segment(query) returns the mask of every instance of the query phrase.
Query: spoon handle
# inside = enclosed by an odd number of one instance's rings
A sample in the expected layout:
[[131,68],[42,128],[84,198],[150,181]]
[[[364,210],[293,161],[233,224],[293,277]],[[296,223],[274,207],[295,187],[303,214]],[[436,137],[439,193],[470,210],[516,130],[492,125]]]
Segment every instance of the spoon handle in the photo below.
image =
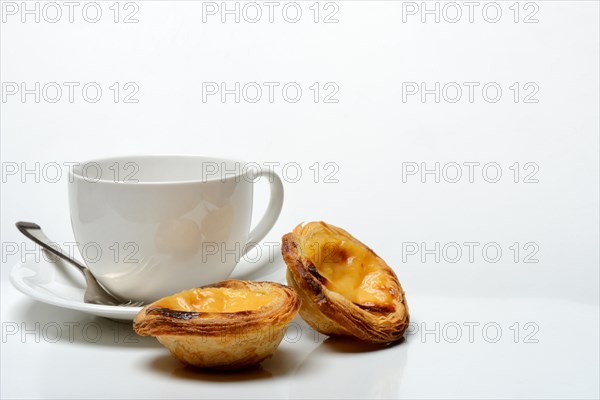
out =
[[24,235],[46,250],[52,253],[75,266],[85,275],[85,271],[87,267],[65,254],[56,243],[53,242],[45,235],[40,226],[34,223],[30,222],[19,221],[16,224],[17,229]]

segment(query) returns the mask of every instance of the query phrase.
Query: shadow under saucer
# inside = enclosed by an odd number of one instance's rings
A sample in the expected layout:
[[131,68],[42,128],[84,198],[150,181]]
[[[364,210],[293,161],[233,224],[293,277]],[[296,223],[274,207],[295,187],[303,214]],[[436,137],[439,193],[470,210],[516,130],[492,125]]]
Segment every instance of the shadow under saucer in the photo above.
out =
[[65,343],[83,343],[87,345],[138,348],[157,348],[162,346],[154,337],[140,336],[135,333],[131,321],[114,320],[106,318],[94,316],[81,312],[26,299],[19,303],[18,314],[22,322],[27,326],[39,326],[42,331],[56,332],[59,337],[57,341],[53,338],[52,342]]

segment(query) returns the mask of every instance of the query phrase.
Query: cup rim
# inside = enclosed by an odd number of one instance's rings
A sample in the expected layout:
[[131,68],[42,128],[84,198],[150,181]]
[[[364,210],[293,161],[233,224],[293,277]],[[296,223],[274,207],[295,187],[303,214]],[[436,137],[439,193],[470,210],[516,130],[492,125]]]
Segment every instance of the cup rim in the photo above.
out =
[[[213,156],[207,156],[195,154],[173,153],[168,153],[164,154],[137,154],[121,155],[93,158],[82,161],[69,170],[70,182],[74,182],[75,179],[82,180],[88,182],[121,185],[133,185],[137,186],[144,185],[170,185],[198,183],[205,183],[217,181],[227,181],[240,178],[244,173],[241,169],[249,162],[237,159]],[[99,178],[92,181],[80,173],[76,171],[77,167],[88,164],[95,163],[104,163],[112,161],[133,161],[134,159],[165,158],[169,157],[188,158],[211,160],[216,162],[239,163],[242,167],[239,172],[230,174],[225,177],[218,176],[209,178],[199,179],[166,180],[158,181],[118,181],[113,179]]]

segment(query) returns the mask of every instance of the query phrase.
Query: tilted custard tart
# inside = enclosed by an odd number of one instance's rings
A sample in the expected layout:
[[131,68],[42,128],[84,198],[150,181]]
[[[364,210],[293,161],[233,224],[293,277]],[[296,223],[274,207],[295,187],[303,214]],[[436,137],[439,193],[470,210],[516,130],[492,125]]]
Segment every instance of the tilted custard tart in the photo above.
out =
[[300,306],[300,299],[293,289],[276,283],[229,280],[188,290],[163,298],[143,308],[134,319],[134,329],[138,334],[155,336],[159,342],[169,349],[173,356],[184,363],[200,367],[216,369],[237,369],[257,364],[272,355],[282,340],[287,325],[296,315]]
[[291,232],[282,237],[282,253],[288,268],[287,277],[288,284],[298,292],[302,300],[301,315],[304,320],[317,331],[329,335],[353,336],[364,341],[375,343],[388,343],[401,339],[409,323],[409,313],[403,290],[394,271],[374,252],[343,229],[321,222],[311,222],[297,227]]

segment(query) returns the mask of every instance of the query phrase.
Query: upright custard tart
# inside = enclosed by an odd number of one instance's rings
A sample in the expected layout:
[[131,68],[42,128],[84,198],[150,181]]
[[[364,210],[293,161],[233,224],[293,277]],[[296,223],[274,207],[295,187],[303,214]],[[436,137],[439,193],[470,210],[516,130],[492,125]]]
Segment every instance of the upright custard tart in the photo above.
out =
[[327,335],[353,336],[364,341],[375,343],[389,343],[401,339],[409,323],[408,308],[403,290],[394,271],[374,252],[343,229],[321,222],[312,222],[297,226],[292,232],[282,236],[282,253],[288,268],[287,273],[288,284],[298,292],[302,300],[300,312],[303,319],[316,330]]
[[169,349],[173,356],[184,363],[204,368],[219,369],[237,369],[257,364],[272,355],[283,338],[286,327],[297,313],[300,306],[300,299],[293,289],[276,283],[230,280],[184,291],[161,299],[144,307],[135,318],[133,327],[137,334],[155,336],[159,342]]

